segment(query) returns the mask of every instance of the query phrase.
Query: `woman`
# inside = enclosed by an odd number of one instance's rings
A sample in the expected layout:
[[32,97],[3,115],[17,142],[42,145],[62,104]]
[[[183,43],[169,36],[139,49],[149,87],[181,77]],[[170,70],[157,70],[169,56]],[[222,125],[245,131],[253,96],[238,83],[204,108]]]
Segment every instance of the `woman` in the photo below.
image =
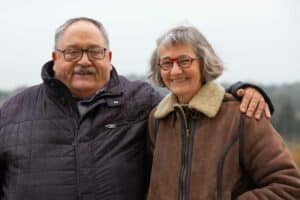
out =
[[239,103],[213,80],[222,74],[223,68],[222,63],[204,36],[195,27],[176,27],[167,32],[158,39],[156,48],[151,59],[151,71],[150,76],[157,84],[168,88],[170,92],[151,113],[149,119],[149,146],[150,154],[153,158],[150,185],[148,195],[148,200],[186,200],[193,199],[197,200],[222,199],[300,199],[300,174],[291,156],[282,139],[266,118],[259,121],[251,118],[244,118],[239,109]]

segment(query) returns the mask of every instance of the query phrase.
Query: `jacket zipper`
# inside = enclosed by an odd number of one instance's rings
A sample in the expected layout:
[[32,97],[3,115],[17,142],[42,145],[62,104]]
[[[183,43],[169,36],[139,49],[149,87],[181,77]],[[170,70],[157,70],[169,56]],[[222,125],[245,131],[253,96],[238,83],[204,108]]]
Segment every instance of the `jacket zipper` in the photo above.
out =
[[192,162],[193,146],[194,134],[195,120],[191,119],[190,121],[189,128],[188,142],[187,149],[187,174],[185,188],[186,186],[186,195],[187,199],[190,199],[190,192],[189,194],[190,186],[191,168]]
[[192,159],[192,148],[193,144],[192,139],[193,141],[194,126],[193,121],[190,121],[190,125],[188,122],[186,118],[186,116],[182,107],[178,107],[178,110],[180,114],[182,127],[182,141],[181,160],[181,164],[179,180],[179,191],[178,196],[179,200],[188,200],[189,198],[189,192],[190,170]]
[[[80,178],[80,174],[78,164],[79,160],[78,155],[78,140],[79,124],[78,119],[77,117],[73,117],[73,121],[75,129],[74,134],[74,139],[72,143],[73,148],[75,156],[74,157],[74,164],[76,176],[76,185],[77,195],[76,199],[78,199],[78,200],[82,197],[79,196],[81,196],[79,188]],[[74,109],[71,104],[69,104],[72,115],[75,116],[73,115],[77,116],[77,112]]]
[[186,144],[184,150],[184,163],[183,170],[182,193],[182,198],[183,200],[188,199],[188,191],[189,189],[187,188],[188,172],[189,161],[188,158],[189,151],[189,147],[190,141],[189,143],[190,134],[190,130],[191,129],[187,128],[185,130],[184,138],[186,142],[184,143]]
[[74,164],[75,168],[76,176],[77,199],[80,199],[80,192],[79,188],[80,176],[78,164],[79,160],[78,155],[78,143],[77,139],[78,135],[78,131],[79,127],[77,122],[75,118],[74,120],[75,128],[74,140],[72,144],[73,146],[75,156],[74,159]]

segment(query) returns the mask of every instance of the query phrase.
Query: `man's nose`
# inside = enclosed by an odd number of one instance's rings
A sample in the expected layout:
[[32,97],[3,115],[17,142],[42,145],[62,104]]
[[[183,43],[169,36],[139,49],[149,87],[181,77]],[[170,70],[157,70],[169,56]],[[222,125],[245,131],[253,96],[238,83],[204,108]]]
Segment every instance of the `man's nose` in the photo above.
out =
[[88,55],[87,52],[83,52],[83,54],[81,58],[78,62],[78,64],[87,65],[85,64],[90,64],[91,62],[91,60],[90,60]]

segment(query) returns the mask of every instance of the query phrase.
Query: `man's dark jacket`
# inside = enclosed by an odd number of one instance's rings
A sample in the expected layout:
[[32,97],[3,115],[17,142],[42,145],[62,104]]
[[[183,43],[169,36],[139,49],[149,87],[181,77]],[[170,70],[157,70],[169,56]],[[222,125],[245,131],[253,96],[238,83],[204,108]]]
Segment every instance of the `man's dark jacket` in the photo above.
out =
[[0,114],[0,199],[16,200],[140,200],[144,198],[146,187],[145,141],[147,126],[147,118],[150,111],[159,101],[161,97],[149,84],[138,81],[132,82],[121,76],[118,76],[114,69],[111,74],[111,79],[106,89],[98,94],[88,105],[88,109],[84,115],[80,116],[76,103],[68,89],[59,81],[54,78],[53,63],[49,62],[43,66],[42,75],[44,83],[27,89],[11,99],[3,105]]

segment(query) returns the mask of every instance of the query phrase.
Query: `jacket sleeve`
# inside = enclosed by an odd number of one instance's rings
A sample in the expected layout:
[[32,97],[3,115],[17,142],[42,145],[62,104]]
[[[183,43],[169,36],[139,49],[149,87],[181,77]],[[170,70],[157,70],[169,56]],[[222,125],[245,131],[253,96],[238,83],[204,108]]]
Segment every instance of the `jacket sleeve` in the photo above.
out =
[[243,99],[239,96],[237,94],[238,89],[249,87],[251,87],[257,90],[264,98],[264,99],[268,105],[271,113],[272,115],[274,111],[274,107],[272,102],[270,98],[264,90],[260,87],[256,85],[248,83],[240,82],[240,81],[233,84],[228,88],[227,87],[226,92],[230,93],[238,99],[240,100]]
[[246,170],[257,186],[256,188],[240,195],[237,199],[240,200],[246,200],[250,199],[253,200],[270,199],[274,200],[285,199],[300,199],[300,173],[294,161],[290,152],[277,132],[272,126],[270,122],[265,118],[259,121],[254,119],[246,118],[245,124],[243,158]]

